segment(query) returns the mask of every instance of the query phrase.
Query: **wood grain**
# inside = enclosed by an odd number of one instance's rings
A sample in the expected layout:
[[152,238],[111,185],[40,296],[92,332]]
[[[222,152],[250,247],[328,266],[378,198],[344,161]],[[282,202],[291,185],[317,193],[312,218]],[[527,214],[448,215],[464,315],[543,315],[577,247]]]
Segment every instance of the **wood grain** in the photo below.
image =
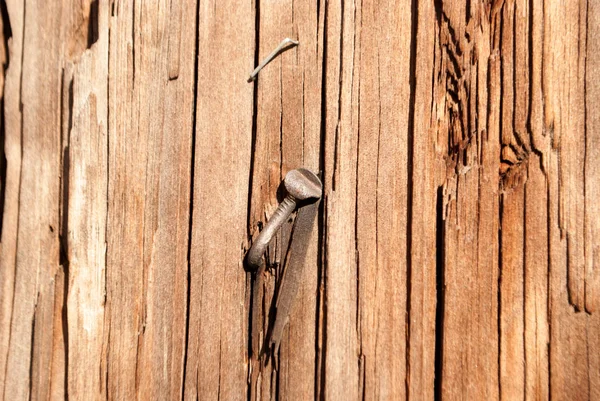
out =
[[[0,0],[1,127],[0,134],[0,400],[82,399],[369,400],[381,399],[600,400],[600,219],[600,139],[599,135],[600,7],[593,1],[545,2],[541,0],[449,1],[383,0],[341,1],[93,0],[44,2]],[[280,182],[288,171],[301,166],[320,174],[324,190],[298,290],[276,354],[262,346],[278,312],[273,306],[287,262],[294,218],[286,222],[269,248],[260,273],[245,272],[244,255],[285,194]],[[248,84],[248,73],[287,36],[300,45],[283,51]]]

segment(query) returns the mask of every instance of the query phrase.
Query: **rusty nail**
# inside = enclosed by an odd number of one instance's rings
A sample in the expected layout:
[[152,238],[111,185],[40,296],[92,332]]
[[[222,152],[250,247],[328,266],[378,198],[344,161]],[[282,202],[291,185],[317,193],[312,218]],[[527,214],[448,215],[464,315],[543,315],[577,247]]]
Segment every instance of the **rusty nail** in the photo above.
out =
[[284,185],[288,193],[286,197],[280,204],[269,221],[265,225],[254,242],[247,255],[247,262],[249,267],[253,269],[259,267],[263,256],[269,243],[275,234],[295,209],[298,202],[303,200],[316,199],[320,199],[322,192],[322,184],[320,180],[314,173],[307,169],[303,168],[288,171],[284,179]]

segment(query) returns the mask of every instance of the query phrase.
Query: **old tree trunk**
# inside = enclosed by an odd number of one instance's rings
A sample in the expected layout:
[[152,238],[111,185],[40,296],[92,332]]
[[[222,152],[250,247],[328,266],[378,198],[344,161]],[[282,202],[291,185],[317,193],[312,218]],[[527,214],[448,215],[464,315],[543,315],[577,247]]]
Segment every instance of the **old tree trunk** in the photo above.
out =
[[[600,400],[600,111],[600,2],[589,0],[472,0],[464,2],[445,0],[155,0],[1,0],[0,58],[3,65],[0,171],[1,240],[0,257],[0,398],[8,401],[60,399],[345,400],[531,400]],[[280,182],[287,171],[302,166],[321,173],[324,194],[308,248],[303,278],[278,354],[259,362],[249,351],[262,341],[274,318],[273,300],[282,276],[293,222],[286,224],[268,251],[268,268],[256,290],[257,276],[244,270],[244,254],[281,199]],[[299,39],[300,45],[282,53],[260,73],[256,83],[245,82],[252,69],[285,37]]]

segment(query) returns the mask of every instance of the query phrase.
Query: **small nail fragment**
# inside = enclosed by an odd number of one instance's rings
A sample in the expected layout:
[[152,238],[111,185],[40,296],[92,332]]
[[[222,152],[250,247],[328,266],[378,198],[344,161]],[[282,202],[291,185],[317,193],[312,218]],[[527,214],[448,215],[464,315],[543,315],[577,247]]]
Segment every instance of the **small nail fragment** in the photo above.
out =
[[286,46],[290,45],[289,48],[299,45],[299,42],[295,40],[289,38],[285,38],[264,60],[260,63],[250,75],[247,82],[251,82],[255,80],[260,70],[266,66],[270,62],[280,53],[283,51]]

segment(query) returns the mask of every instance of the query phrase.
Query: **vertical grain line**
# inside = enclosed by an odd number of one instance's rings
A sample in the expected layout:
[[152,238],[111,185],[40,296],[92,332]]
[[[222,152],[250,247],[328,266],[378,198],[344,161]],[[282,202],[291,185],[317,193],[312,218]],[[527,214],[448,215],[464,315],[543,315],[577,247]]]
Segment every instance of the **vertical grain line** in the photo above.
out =
[[[258,91],[259,80],[254,80],[253,95],[252,125],[251,140],[250,164],[249,171],[247,210],[247,235],[249,239],[251,236],[251,205],[255,157],[257,133]],[[260,0],[254,0],[255,8],[255,39],[254,64],[255,66],[259,64],[260,23]]]
[[[247,238],[250,239],[252,234],[251,222],[253,181],[257,134],[258,93],[258,87],[260,80],[254,80],[253,87],[252,122],[249,169],[247,207]],[[248,311],[249,318],[247,322],[248,326],[247,357],[249,361],[253,357],[252,352],[253,343],[252,339],[256,335],[253,331],[253,327],[255,323],[253,319],[257,317],[252,312],[255,307],[255,303],[260,300],[254,298],[257,293],[251,287],[258,285],[258,276],[259,272],[250,274],[250,291]],[[260,0],[254,0],[255,24],[255,40],[254,57],[253,66],[259,65],[260,35]],[[246,397],[247,401],[251,401],[253,393],[253,383],[251,371],[252,367],[252,363],[248,362],[247,375],[248,381],[246,393]]]
[[337,169],[339,162],[339,157],[340,125],[342,109],[342,100],[343,78],[344,59],[343,55],[344,33],[345,26],[344,21],[344,16],[345,12],[344,1],[341,1],[340,22],[339,60],[339,65],[338,76],[339,80],[338,85],[338,113],[334,141],[334,147],[332,179],[332,191],[336,191],[337,179]]
[[411,325],[410,321],[411,301],[411,295],[412,287],[411,283],[412,275],[412,230],[413,208],[414,191],[413,186],[414,172],[413,174],[414,162],[414,136],[415,124],[416,80],[417,37],[418,31],[418,0],[411,0],[411,36],[409,70],[409,82],[410,90],[407,140],[408,144],[407,149],[407,212],[406,243],[407,289],[406,295],[407,299],[406,306],[406,343],[405,368],[406,376],[405,380],[406,400],[410,399],[410,354],[411,350],[410,345],[411,338],[410,333]]
[[[524,401],[528,399],[527,395],[528,385],[528,363],[527,346],[527,339],[526,334],[528,329],[527,320],[527,312],[526,308],[527,304],[527,237],[527,181],[523,185],[523,203],[522,207],[523,211],[523,221],[522,225],[523,229],[522,258],[522,285],[523,303],[522,308],[523,330],[522,336],[523,344],[524,377],[524,393],[523,397]],[[528,174],[529,163],[525,167]]]
[[[499,272],[498,277],[498,339],[498,375],[499,397],[502,401],[502,307],[502,287],[503,265],[503,235],[502,230],[503,226],[504,204],[504,193],[500,191],[499,202],[499,216],[498,239],[499,243],[498,262],[498,268]],[[502,16],[502,11],[504,7],[504,1],[495,14],[494,18],[498,23],[498,42],[494,44],[498,51],[499,74],[498,81],[499,88],[498,123],[498,138],[500,153],[503,145],[502,137],[504,121],[503,117],[504,109],[503,95],[504,89],[503,83],[504,71],[504,64],[502,60],[502,51],[504,23]],[[502,178],[498,181],[502,184]]]
[[[357,104],[357,126],[355,179],[355,200],[354,205],[355,209],[354,214],[354,246],[356,269],[356,299],[355,306],[356,310],[355,321],[355,327],[357,338],[359,352],[359,356],[362,355],[362,347],[361,330],[360,295],[360,255],[358,245],[358,233],[359,229],[358,225],[359,193],[359,173],[360,147],[361,105],[360,100],[362,87],[360,77],[358,77]],[[353,48],[353,63],[356,52],[356,7],[354,7],[353,24],[354,29]],[[358,358],[358,368],[360,373],[360,358]],[[360,69],[360,49],[359,52],[359,60],[358,64]],[[351,79],[354,80],[354,72]],[[360,392],[360,388],[357,390]]]
[[[587,186],[586,182],[587,172],[587,164],[588,154],[587,150],[588,140],[588,124],[587,101],[587,56],[589,21],[589,1],[586,1],[585,8],[586,6],[586,20],[585,41],[584,70],[583,84],[584,100],[583,104],[584,124],[584,144],[583,167],[583,197],[584,201],[583,208],[584,222],[587,215],[587,201],[586,192]],[[587,262],[587,257],[586,253],[587,249],[587,230],[583,229],[583,238],[584,268],[583,279],[584,277],[583,288],[584,297],[583,302],[583,308],[589,315],[592,312],[588,310],[587,295]]]
[[199,36],[200,8],[200,0],[196,0],[196,16],[194,60],[193,84],[194,88],[192,117],[190,170],[190,185],[188,223],[188,238],[187,261],[187,276],[186,301],[185,308],[186,312],[185,323],[185,346],[183,358],[183,366],[181,386],[181,399],[185,400],[185,387],[187,372],[187,367],[189,343],[190,310],[191,292],[191,256],[193,228],[194,195],[195,173],[196,128],[197,124],[197,105],[199,80],[198,73]]
[[436,220],[436,281],[437,297],[435,327],[435,343],[434,400],[439,401],[443,399],[443,393],[442,389],[443,381],[444,332],[445,306],[445,226],[443,212],[443,186],[439,186],[437,191]]
[[[318,232],[318,239],[317,256],[318,264],[317,283],[318,281],[316,312],[315,318],[317,335],[315,341],[315,348],[317,357],[315,363],[315,399],[324,400],[325,392],[326,332],[325,328],[327,323],[326,319],[325,284],[325,274],[327,266],[326,251],[327,242],[326,239],[327,232],[326,226],[327,216],[326,212],[327,208],[327,193],[323,193],[322,201],[319,206],[319,211],[317,228]],[[319,166],[322,181],[325,188],[327,175],[325,158],[326,156],[326,143],[327,135],[326,131],[327,113],[327,100],[326,96],[327,80],[327,16],[328,4],[326,0],[323,5],[323,38],[321,72],[321,114],[320,135]],[[320,20],[321,4],[320,0],[318,0],[317,6]]]
[[[104,394],[107,401],[109,397],[108,391],[109,351],[111,327],[110,323],[111,321],[110,316],[107,320],[107,311],[108,277],[109,253],[108,249],[109,243],[108,239],[109,235],[110,195],[110,145],[111,133],[110,114],[111,106],[110,99],[111,93],[110,89],[111,65],[111,25],[110,23],[111,17],[115,17],[114,11],[115,3],[113,2],[111,6],[111,16],[108,17],[107,38],[107,66],[106,89],[107,98],[106,133],[107,137],[106,146],[106,172],[107,176],[106,185],[106,205],[105,228],[104,282],[104,305],[103,328],[103,336],[107,342],[102,344],[101,356],[104,354],[104,361],[106,364],[105,371],[101,373],[101,379],[104,373]],[[65,273],[65,280],[66,282],[64,290],[65,298],[68,296],[68,278]],[[68,383],[68,366],[65,366],[65,383]],[[65,389],[66,399],[68,401],[68,385]],[[106,329],[108,319],[108,331]],[[106,353],[103,352],[106,347]],[[67,305],[65,299],[65,306]],[[65,350],[67,354],[66,346]]]
[[[5,132],[6,128],[5,123],[6,119],[4,103],[5,103],[4,94],[2,92],[0,100],[0,239],[2,235],[4,208],[6,183],[7,165],[7,161],[5,153]],[[2,66],[2,73],[5,82],[8,65],[10,64],[10,53],[8,45],[9,38],[12,38],[12,30],[5,0],[1,0],[0,3],[0,18],[2,19],[3,27],[3,33],[4,47],[6,50],[5,56],[6,60],[6,64]]]
[[284,177],[282,172],[283,168],[283,79],[282,75],[283,71],[283,63],[280,57],[278,64],[279,70],[279,93],[280,97],[279,106],[280,106],[279,113],[279,157],[279,181],[282,182]]
[[498,266],[499,274],[498,272],[497,297],[498,308],[497,319],[498,340],[497,347],[498,378],[498,388],[499,400],[502,400],[502,376],[501,372],[502,362],[501,358],[502,346],[502,298],[501,294],[502,282],[502,241],[502,223],[504,207],[504,194],[500,194],[498,199],[499,205],[499,215],[498,238]]
[[552,242],[551,219],[551,196],[548,176],[546,176],[546,204],[547,250],[548,248],[547,257],[547,265],[548,267],[546,284],[547,304],[547,323],[549,327],[548,334],[547,350],[548,354],[548,389],[549,401],[553,400],[552,399],[552,346],[551,348],[553,330],[551,329],[552,315],[551,290],[552,263]]
[[41,293],[37,292],[36,300],[35,302],[32,319],[31,326],[31,337],[30,342],[31,346],[30,349],[29,372],[29,378],[28,382],[29,386],[29,400],[32,401],[33,379],[33,368],[35,356],[35,346],[34,348],[35,340],[35,332],[37,312],[38,303],[39,303],[40,294]]
[[[68,125],[66,138],[67,144],[65,148],[63,141],[63,134],[61,137],[62,161],[62,176],[59,180],[59,234],[59,266],[62,266],[63,272],[63,303],[61,313],[63,337],[65,372],[64,382],[65,398],[68,401],[69,354],[68,329],[68,307],[67,303],[69,284],[68,231],[69,188],[70,176],[70,158],[69,154],[70,134],[72,126],[73,102],[73,76],[68,77],[69,81],[67,93],[68,98],[68,102],[65,102],[65,69],[61,75],[61,91],[60,95],[61,103],[61,108],[66,106],[69,111],[68,122],[63,121],[64,115],[61,109],[60,118],[60,126],[62,130],[66,122]],[[105,287],[106,285],[106,251],[107,247],[105,245],[105,265],[104,263]],[[107,174],[107,196],[106,203],[108,212],[108,176]],[[105,241],[107,233],[107,225],[105,225]],[[107,125],[107,141],[108,139],[108,123]],[[108,213],[105,217],[106,224]],[[106,161],[108,167],[108,155]],[[106,295],[106,286],[104,289]]]

